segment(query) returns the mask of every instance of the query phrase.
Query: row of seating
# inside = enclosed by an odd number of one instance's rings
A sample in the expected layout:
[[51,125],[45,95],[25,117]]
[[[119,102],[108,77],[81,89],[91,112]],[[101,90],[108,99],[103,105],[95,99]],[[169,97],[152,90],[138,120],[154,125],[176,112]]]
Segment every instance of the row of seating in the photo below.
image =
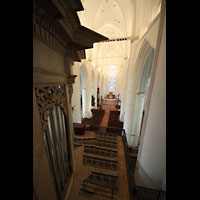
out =
[[120,113],[119,111],[110,111],[108,123],[108,126],[113,127],[123,128],[123,122],[119,121],[119,117]]
[[91,109],[91,111],[94,115],[94,113],[100,113],[98,112],[103,110],[99,109]]
[[107,133],[112,134],[118,135],[122,135],[123,128],[111,127],[107,127]]
[[[84,145],[83,160],[83,165],[89,166],[89,170],[91,173],[83,182],[83,186],[84,190],[85,190],[97,193],[105,194],[110,196],[109,198],[113,199],[116,198],[117,185],[118,179],[118,164],[117,135],[113,133],[108,133],[107,127],[100,127],[95,125],[101,125],[96,122],[91,122],[91,120],[83,120],[89,124],[86,129],[95,132],[96,140],[82,140]],[[93,118],[98,115],[100,110],[92,109]],[[110,190],[110,194],[108,191],[106,190]],[[103,192],[106,191],[106,193]]]
[[117,135],[113,134],[107,133],[96,132],[96,137],[100,139],[110,140],[113,141],[117,141]]
[[92,118],[84,118],[82,121],[83,124],[89,124],[100,125],[101,122],[103,118],[105,111],[106,110],[102,110],[96,109],[96,111],[92,113],[92,115],[93,113]]
[[84,153],[88,153],[93,154],[100,155],[108,157],[112,157],[116,158],[118,154],[118,150],[114,149],[107,148],[105,147],[101,147],[90,145],[84,145]]
[[[91,125],[93,124],[89,125],[86,125],[86,130],[96,132],[104,133],[108,133],[113,134],[113,132],[119,131],[117,127],[117,129],[115,128],[109,128],[96,125]],[[120,132],[121,134],[121,129]]]
[[74,136],[74,142],[76,146],[76,142],[78,144],[90,144],[98,146],[100,146],[104,147],[117,149],[117,143],[116,141],[112,141],[98,138],[87,138]]
[[78,135],[84,135],[85,131],[85,124],[75,123],[73,123],[74,131],[75,134]]
[[96,141],[96,138],[91,138],[87,137],[89,138],[83,137],[74,136],[74,145],[79,146],[85,144],[89,144],[94,142],[92,141]]
[[118,171],[111,171],[111,170],[96,168],[91,166],[87,169],[91,172],[95,172],[107,175],[111,175],[117,177],[118,177]]
[[106,188],[114,189],[116,192],[117,188],[118,176],[108,175],[102,173],[92,172],[90,176],[84,180],[84,183],[91,183],[97,185],[102,186]]
[[118,160],[114,159],[101,158],[103,157],[101,156],[100,156],[89,154],[84,154],[83,157],[83,164],[87,166],[92,166],[98,168],[110,170],[117,170],[118,166]]
[[120,105],[116,105],[116,107],[115,105],[116,109],[120,109]]
[[111,148],[117,149],[117,142],[116,141],[112,141],[98,138],[95,139],[97,140],[92,143],[98,146],[101,146]]
[[118,159],[115,157],[109,157],[101,155],[98,155],[90,153],[84,153],[83,155],[88,157],[97,158],[101,160],[104,159],[102,160],[106,160],[110,162],[111,161],[118,162]]
[[86,127],[86,129],[84,130],[91,131],[95,132],[99,130],[99,126],[97,125],[87,124]]
[[74,140],[77,141],[91,141],[96,140],[96,137],[84,137],[78,136],[74,136]]
[[92,167],[90,167],[88,168],[91,173],[89,177],[84,180],[82,186],[82,190],[94,193],[101,195],[110,199],[116,199],[117,195],[118,173],[117,171],[104,170]]
[[91,183],[87,181],[83,181],[83,184],[82,182],[80,190],[85,191],[88,193],[93,193],[94,195],[94,193],[99,196],[99,195],[103,197],[103,199],[108,199],[115,200],[117,197],[117,191],[114,189],[94,184],[93,182]]

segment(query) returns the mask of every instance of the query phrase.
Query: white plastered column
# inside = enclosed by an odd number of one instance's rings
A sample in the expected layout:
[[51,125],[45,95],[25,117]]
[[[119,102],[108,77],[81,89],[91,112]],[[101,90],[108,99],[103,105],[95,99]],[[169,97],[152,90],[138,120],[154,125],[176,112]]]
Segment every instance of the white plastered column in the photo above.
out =
[[131,146],[131,143],[133,139],[132,129],[133,125],[134,107],[135,102],[136,90],[136,79],[137,77],[135,71],[135,54],[136,44],[132,44],[131,54],[130,59],[129,66],[130,64],[130,69],[128,75],[128,82],[126,90],[127,90],[126,103],[125,110],[124,123],[124,127],[126,134],[128,145]]
[[[149,94],[147,100],[147,113],[144,118],[141,141],[137,159],[138,167],[136,167],[136,172],[144,171],[146,175],[154,186],[158,189],[166,190],[166,24],[165,1],[163,1],[161,12],[161,20],[159,33],[158,38],[158,42],[155,54],[155,59],[152,70],[152,79],[150,83],[149,90]],[[135,179],[136,183],[137,185],[137,179]],[[146,182],[142,180],[144,184]]]
[[[140,120],[142,116],[142,112],[138,112],[139,114],[137,115],[137,109],[144,105],[144,99],[140,92],[139,86],[140,82],[141,73],[142,71],[147,58],[152,49],[152,48],[149,43],[146,39],[142,39],[141,41],[136,41],[136,42],[132,44],[131,59],[131,68],[129,71],[129,75],[127,91],[127,97],[125,111],[126,115],[125,116],[124,130],[125,129],[127,135],[128,145],[131,146],[136,145],[137,142],[139,137],[139,133],[138,131],[134,132],[136,123],[134,122],[137,121],[137,126],[139,131],[140,127],[140,123],[138,119],[136,120],[136,118],[140,118]],[[138,94],[136,93],[139,92]],[[140,95],[142,96],[137,96]]]
[[95,105],[90,107],[96,109],[97,109],[97,78],[96,71],[92,66],[92,70],[91,85],[90,83],[91,87],[91,97],[93,95],[95,99]]
[[97,109],[97,73],[95,73],[94,85],[93,88],[94,88],[93,93],[94,91],[93,95],[95,99],[95,104],[94,109]]
[[90,118],[92,116],[91,109],[91,79],[90,81],[91,77],[89,75],[87,67],[87,63],[85,63],[84,61],[81,63],[80,70],[82,82],[81,90],[82,92],[82,104],[83,114],[83,118]]
[[83,114],[83,118],[88,118],[89,116],[89,112],[88,97],[86,88],[82,88],[82,104]]
[[129,60],[128,58],[125,62],[124,67],[123,79],[122,84],[121,100],[120,116],[120,120],[124,122],[125,110],[126,100],[127,94],[127,90],[129,75],[128,77],[129,73]]
[[101,86],[102,82],[102,76],[100,72],[99,76],[100,74],[99,78],[100,76],[99,85],[99,103],[101,103],[102,90]]
[[133,120],[133,128],[131,140],[131,145],[132,147],[136,147],[138,143],[140,127],[141,125],[142,116],[142,112],[139,111],[143,110],[144,106],[145,94],[143,93],[138,93],[140,94],[136,94],[136,99],[135,108],[134,119],[136,120]]
[[121,102],[120,113],[120,120],[123,121],[124,121],[124,78],[126,73],[126,69],[124,67],[124,70],[122,72],[122,76],[121,80],[122,80],[120,92],[121,99],[120,97]]
[[72,67],[73,73],[73,75],[77,75],[76,80],[75,78],[75,83],[73,85],[72,103],[72,108],[73,108],[72,112],[73,122],[76,123],[81,123],[81,111],[80,96],[81,96],[80,91],[81,88],[80,83],[80,71],[79,66],[80,68],[80,63],[78,62],[74,62],[74,66]]
[[130,142],[132,146],[135,147],[139,144],[138,143],[140,132],[142,118],[142,114],[144,109],[145,99],[146,94],[147,96],[148,87],[148,83],[150,79],[151,73],[152,63],[154,55],[154,51],[151,47],[147,57],[146,59],[145,57],[145,61],[142,67],[141,72],[139,76],[141,78],[137,81],[138,83],[138,87],[136,97],[136,102],[134,108],[135,108],[133,124],[133,134],[134,140]]

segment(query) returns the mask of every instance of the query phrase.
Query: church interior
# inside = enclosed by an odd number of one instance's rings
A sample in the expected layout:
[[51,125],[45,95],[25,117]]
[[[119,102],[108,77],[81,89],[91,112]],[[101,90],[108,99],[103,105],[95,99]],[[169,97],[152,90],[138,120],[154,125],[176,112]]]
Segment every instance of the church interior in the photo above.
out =
[[33,200],[165,200],[166,196],[166,0],[33,0]]

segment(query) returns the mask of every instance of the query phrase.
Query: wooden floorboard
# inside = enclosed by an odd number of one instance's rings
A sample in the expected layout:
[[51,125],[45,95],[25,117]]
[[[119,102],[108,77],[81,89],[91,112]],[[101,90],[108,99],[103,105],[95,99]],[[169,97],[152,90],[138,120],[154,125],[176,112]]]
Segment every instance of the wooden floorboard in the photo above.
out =
[[[80,146],[82,147],[78,147],[74,150],[76,166],[75,164],[75,172],[74,179],[71,191],[69,198],[71,200],[105,200],[109,199],[102,196],[96,195],[98,194],[83,192],[85,191],[80,190],[82,181],[89,176],[90,173],[88,169],[89,167],[83,165],[83,150],[84,146]],[[118,161],[118,184],[117,182],[118,187],[116,199],[119,200],[129,200],[128,178],[127,175],[126,168],[125,155],[124,148],[121,136],[117,136],[117,145],[118,153],[117,157]],[[113,101],[103,101],[102,104],[102,109],[106,111],[103,117],[102,121],[100,125],[103,126],[107,127],[108,124],[109,114],[111,110],[117,110],[115,106],[117,104],[117,100]],[[90,131],[86,131],[84,135],[78,137],[93,137],[95,136],[95,132]],[[109,104],[113,104],[114,105],[109,105]]]

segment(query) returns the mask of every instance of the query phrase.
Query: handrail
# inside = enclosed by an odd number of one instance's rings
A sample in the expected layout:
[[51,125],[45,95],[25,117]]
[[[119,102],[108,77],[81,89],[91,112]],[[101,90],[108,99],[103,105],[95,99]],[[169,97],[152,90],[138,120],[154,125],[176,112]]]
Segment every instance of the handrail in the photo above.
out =
[[[133,171],[131,167],[130,157],[128,153],[128,145],[125,130],[123,129],[122,139],[123,139],[125,155],[127,170],[128,179],[129,189],[130,200],[134,200],[139,199],[143,197],[145,197],[145,199],[154,200],[165,200],[166,198],[166,192],[161,190],[153,189],[145,187],[137,186],[136,186],[133,174]],[[141,190],[141,194],[140,192]]]
[[133,175],[133,171],[131,169],[131,164],[129,160],[128,149],[128,145],[125,131],[123,128],[122,140],[124,144],[125,160],[126,160],[127,174],[128,179],[129,191],[130,200],[133,200],[133,198],[135,195],[135,183]]
[[136,192],[135,199],[139,199],[143,198],[151,200],[166,200],[166,192],[161,190],[154,189],[140,186],[136,186]]

